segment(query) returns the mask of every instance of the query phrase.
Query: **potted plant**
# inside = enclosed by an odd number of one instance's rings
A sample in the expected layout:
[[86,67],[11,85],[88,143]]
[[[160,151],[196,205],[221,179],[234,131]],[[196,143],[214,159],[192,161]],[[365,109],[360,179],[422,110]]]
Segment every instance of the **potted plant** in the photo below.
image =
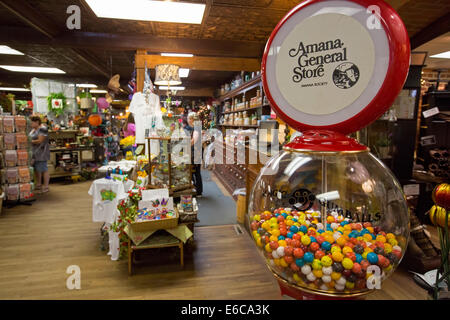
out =
[[90,109],[93,105],[92,95],[88,92],[81,92],[79,96],[80,98],[80,109]]

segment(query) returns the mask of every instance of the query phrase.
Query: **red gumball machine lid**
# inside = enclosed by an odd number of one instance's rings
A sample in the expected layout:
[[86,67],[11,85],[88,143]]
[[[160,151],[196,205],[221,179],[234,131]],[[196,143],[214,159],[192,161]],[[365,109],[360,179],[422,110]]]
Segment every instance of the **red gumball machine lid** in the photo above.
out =
[[303,132],[310,130],[327,130],[328,138],[310,133],[292,142],[287,148],[298,148],[308,146],[314,150],[323,151],[332,147],[339,151],[344,148],[351,150],[366,148],[344,136],[366,126],[381,116],[390,107],[401,90],[408,74],[410,59],[410,45],[407,31],[399,16],[392,7],[381,0],[309,0],[303,2],[293,9],[279,22],[267,43],[262,62],[262,79],[265,92],[272,107],[279,117],[296,130]]
[[311,130],[303,133],[303,135],[294,139],[294,140],[285,146],[284,149],[289,150],[301,151],[336,152],[361,152],[368,151],[367,147],[358,143],[355,139],[347,137],[343,134],[334,131],[324,130]]

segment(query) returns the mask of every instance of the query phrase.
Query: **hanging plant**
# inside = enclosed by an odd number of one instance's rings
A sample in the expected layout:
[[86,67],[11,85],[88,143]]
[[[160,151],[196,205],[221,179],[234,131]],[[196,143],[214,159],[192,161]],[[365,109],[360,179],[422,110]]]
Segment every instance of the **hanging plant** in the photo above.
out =
[[64,114],[65,111],[67,107],[66,100],[66,98],[63,93],[49,93],[51,94],[47,97],[48,105],[48,111],[54,114],[58,117]]
[[89,92],[81,92],[79,95],[80,99],[87,98],[92,99],[92,94]]

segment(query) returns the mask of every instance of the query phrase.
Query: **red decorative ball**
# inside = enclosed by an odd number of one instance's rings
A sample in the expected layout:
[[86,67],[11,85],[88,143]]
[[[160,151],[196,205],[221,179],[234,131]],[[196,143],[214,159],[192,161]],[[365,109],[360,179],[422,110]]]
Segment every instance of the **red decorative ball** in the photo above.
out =
[[292,238],[293,240],[297,240],[300,241],[301,239],[301,235],[296,233],[297,234],[294,234]]
[[302,258],[304,256],[304,252],[301,248],[298,248],[294,249],[293,253],[296,258]]
[[284,252],[285,256],[292,256],[294,251],[294,250],[291,246],[287,246],[286,248],[285,246]]
[[292,247],[297,248],[299,248],[301,244],[302,243],[298,240],[292,240]]
[[360,264],[355,262],[353,265],[352,269],[353,273],[357,274],[361,273],[362,269]]
[[292,256],[284,256],[283,258],[288,265],[289,265],[294,262],[294,257]]
[[315,258],[320,260],[324,255],[325,257],[325,253],[321,250],[317,250],[315,253]]
[[316,237],[317,242],[320,244],[321,244],[325,241],[324,237],[319,235],[319,236]]
[[310,251],[314,252],[318,250],[319,250],[320,246],[317,242],[312,242],[309,246]]
[[296,264],[295,262],[291,263],[290,266],[291,270],[295,271],[293,272],[298,272],[300,269]]
[[345,269],[342,271],[342,275],[346,276],[344,277],[349,277],[352,273],[352,271],[347,269]]
[[354,262],[356,261],[356,256],[354,252],[349,252],[345,254],[346,257],[350,259]]
[[271,241],[269,245],[272,250],[276,250],[279,246],[278,242],[274,241]]

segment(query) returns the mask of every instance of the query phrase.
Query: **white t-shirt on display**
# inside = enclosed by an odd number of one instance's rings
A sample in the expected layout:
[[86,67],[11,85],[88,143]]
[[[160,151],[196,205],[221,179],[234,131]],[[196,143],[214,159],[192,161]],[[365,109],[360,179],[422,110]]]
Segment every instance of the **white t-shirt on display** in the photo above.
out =
[[117,208],[119,201],[128,197],[123,182],[102,178],[103,179],[98,179],[93,182],[88,192],[93,198],[93,205],[92,210],[94,222],[98,222],[113,223],[119,215],[119,212]]

